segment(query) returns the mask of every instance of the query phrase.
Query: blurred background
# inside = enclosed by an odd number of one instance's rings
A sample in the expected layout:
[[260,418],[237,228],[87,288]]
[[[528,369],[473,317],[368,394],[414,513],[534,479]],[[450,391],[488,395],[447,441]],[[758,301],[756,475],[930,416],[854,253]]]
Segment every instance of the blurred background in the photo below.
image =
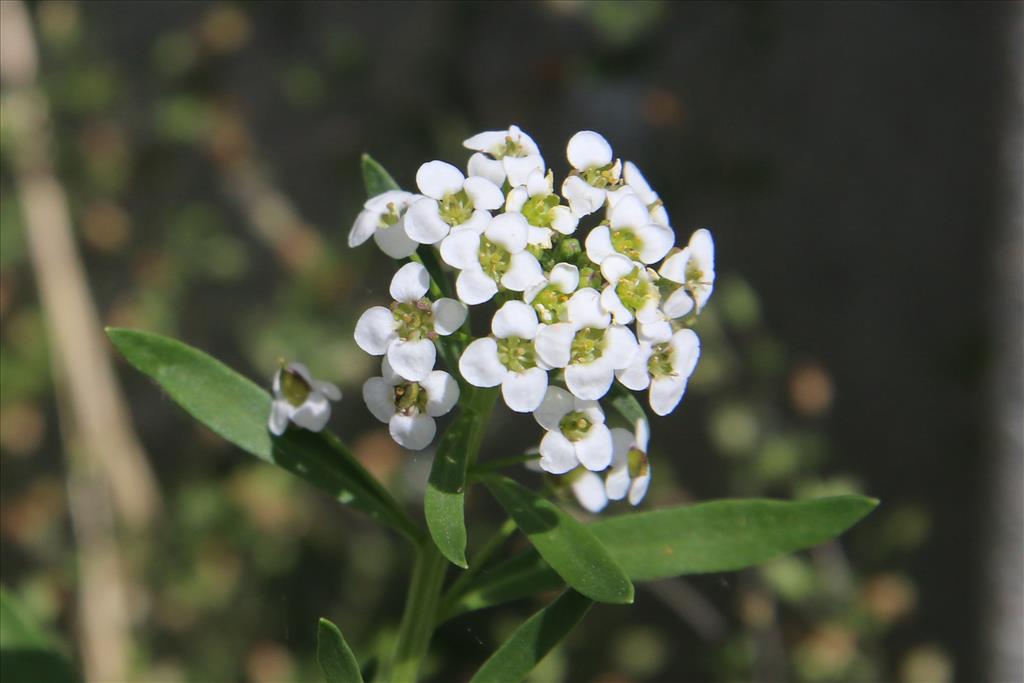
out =
[[[255,461],[198,426],[144,378],[116,359],[101,333],[102,325],[130,326],[179,337],[266,385],[280,356],[303,361],[347,394],[330,423],[369,468],[416,508],[432,457],[399,450],[359,400],[361,382],[378,368],[352,341],[353,322],[367,305],[385,300],[391,265],[372,245],[349,251],[344,240],[364,197],[358,157],[369,151],[409,190],[419,163],[436,157],[464,165],[463,138],[515,122],[535,138],[559,178],[567,170],[563,144],[579,128],[603,132],[621,158],[635,160],[665,201],[681,242],[697,227],[711,226],[717,240],[719,284],[699,328],[705,353],[680,410],[653,423],[653,486],[644,508],[725,497],[809,497],[853,491],[882,498],[881,507],[840,541],[750,571],[645,584],[632,608],[601,606],[535,671],[535,681],[1021,681],[1021,600],[1021,4],[1011,3],[424,3],[2,2],[3,112],[0,145],[0,445],[2,469],[2,584],[25,614],[41,623],[92,681],[315,681],[315,619],[332,618],[360,654],[388,648],[401,607],[410,557],[401,540],[289,475]],[[463,681],[538,603],[526,601],[457,618],[439,630],[429,667],[436,681]],[[506,456],[536,437],[529,417],[497,412],[482,457]],[[501,522],[485,494],[468,500],[472,549]]]

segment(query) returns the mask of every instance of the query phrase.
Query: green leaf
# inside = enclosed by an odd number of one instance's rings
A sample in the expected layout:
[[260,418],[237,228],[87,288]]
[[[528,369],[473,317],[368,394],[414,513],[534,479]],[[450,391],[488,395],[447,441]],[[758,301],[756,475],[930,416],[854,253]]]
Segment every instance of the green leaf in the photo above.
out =
[[568,515],[556,505],[512,480],[504,477],[488,476],[482,479],[487,487],[544,559],[568,585],[595,601],[627,605],[633,601],[633,587],[629,579],[604,546],[585,526]]
[[327,683],[363,683],[363,679],[356,659],[343,637],[337,626],[325,618],[319,620],[316,655],[317,660],[324,674]]
[[363,154],[361,158],[361,165],[363,178],[368,199],[391,190],[400,190],[399,186],[389,173],[375,160],[369,154]]
[[341,441],[328,432],[316,433],[292,427],[281,437],[275,437],[268,431],[267,422],[271,407],[271,397],[266,391],[205,353],[173,339],[135,330],[108,328],[107,335],[132,366],[153,378],[179,406],[213,431],[261,460],[278,465],[333,495],[341,501],[358,508],[417,543],[422,537],[422,533],[383,486],[362,467]]
[[609,401],[614,409],[630,424],[631,428],[635,427],[636,422],[639,420],[647,421],[646,413],[643,407],[632,393],[617,383],[615,383],[611,392]]
[[580,621],[594,602],[570,589],[561,594],[557,599],[533,615],[516,630],[482,666],[472,678],[469,683],[517,683],[525,678],[535,667]]
[[[758,564],[782,555],[816,545],[836,537],[871,512],[877,504],[877,500],[859,496],[841,496],[796,502],[761,500],[727,500],[623,515],[602,520],[588,526],[633,581],[648,581],[684,575],[738,570]],[[531,549],[495,566],[458,594],[444,597],[441,619],[521,598],[556,587],[561,578]]]
[[64,653],[61,645],[44,631],[23,606],[5,590],[0,587],[0,679],[5,683],[70,683],[80,680],[71,663]]

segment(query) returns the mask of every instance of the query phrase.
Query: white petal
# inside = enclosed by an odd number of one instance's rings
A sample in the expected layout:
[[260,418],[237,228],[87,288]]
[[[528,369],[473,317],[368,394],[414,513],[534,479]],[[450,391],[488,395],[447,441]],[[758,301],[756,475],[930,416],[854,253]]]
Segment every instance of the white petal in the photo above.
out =
[[654,192],[637,166],[631,160],[624,163],[623,172],[623,177],[625,181],[633,190],[645,205],[650,205],[659,200],[658,194]]
[[558,431],[548,431],[541,441],[539,449],[541,456],[539,464],[542,469],[552,474],[563,474],[572,470],[578,465],[575,449],[572,443]]
[[535,256],[526,250],[512,255],[508,270],[501,276],[501,284],[509,290],[519,292],[526,290],[532,284],[543,281],[543,271]]
[[638,321],[642,324],[648,324],[660,322],[664,317],[659,306],[659,302],[657,296],[648,296],[643,302],[635,314]]
[[571,293],[575,291],[579,283],[579,271],[576,265],[565,263],[559,263],[552,268],[548,278],[549,282],[559,291],[563,293]]
[[650,377],[648,369],[648,363],[651,353],[651,348],[649,344],[641,342],[631,364],[627,367],[616,372],[619,382],[629,389],[636,391],[647,389],[650,383]]
[[404,226],[404,219],[390,227],[379,228],[373,233],[374,241],[383,253],[394,259],[406,258],[415,253],[418,243],[409,237]]
[[661,319],[648,323],[642,322],[637,325],[638,338],[650,344],[656,344],[666,342],[670,339],[673,333],[672,327],[667,319]]
[[690,251],[688,247],[674,253],[666,258],[658,272],[660,276],[678,284],[685,284],[685,274],[686,266],[690,257]]
[[567,303],[568,318],[574,329],[578,330],[589,327],[600,329],[606,328],[610,323],[610,315],[600,307],[600,294],[592,288],[584,288],[575,292],[570,298]]
[[436,355],[436,350],[433,342],[427,339],[421,339],[414,341],[406,341],[396,340],[389,345],[387,352],[387,358],[395,372],[408,381],[420,381],[426,378],[434,366]]
[[592,424],[605,424],[605,416],[600,404],[597,400],[592,400],[582,399],[578,397],[574,397],[573,401],[575,411],[583,413]]
[[632,260],[618,253],[612,253],[601,260],[600,265],[601,272],[605,279],[613,284],[617,284],[620,279],[627,276],[636,270],[636,266]]
[[432,312],[434,320],[434,329],[439,335],[446,336],[452,334],[462,326],[468,314],[467,306],[460,301],[449,298],[440,298],[432,304]]
[[649,223],[649,213],[644,203],[633,194],[622,198],[610,212],[610,224],[612,229],[620,229],[627,228],[635,230]]
[[693,310],[694,304],[693,299],[688,292],[684,288],[680,287],[670,294],[668,298],[662,303],[662,310],[667,317],[674,319],[682,317],[688,314]]
[[605,138],[596,132],[584,130],[577,133],[569,140],[567,147],[567,159],[575,169],[583,170],[604,166],[612,162],[612,148]]
[[468,175],[486,178],[499,187],[505,182],[505,175],[504,166],[500,160],[490,158],[478,152],[472,155],[469,159],[467,167]]
[[381,377],[371,377],[363,384],[362,393],[364,401],[372,415],[381,422],[387,423],[396,412],[395,405],[394,386]]
[[552,240],[553,230],[547,228],[530,225],[528,237],[528,246],[538,246],[545,250],[550,249],[552,245]]
[[672,412],[680,401],[685,391],[687,383],[687,378],[679,376],[671,375],[653,378],[650,386],[649,401],[652,409],[658,416],[665,416]]
[[508,371],[500,361],[498,355],[497,344],[493,338],[486,337],[475,340],[467,346],[459,360],[459,371],[463,378],[470,384],[480,387],[492,387],[500,384]]
[[693,256],[698,262],[702,270],[709,271],[714,271],[714,243],[710,232],[706,229],[702,228],[694,232],[689,241],[689,247]]
[[548,377],[547,372],[535,366],[520,373],[508,372],[502,382],[502,395],[507,406],[513,411],[523,413],[531,412],[538,408],[546,393]]
[[629,451],[635,444],[634,434],[628,430],[621,428],[611,428],[610,432],[612,440],[612,465],[613,469],[628,464],[628,455]]
[[674,244],[675,236],[671,228],[653,223],[649,223],[641,228],[637,235],[641,241],[640,256],[641,261],[648,264],[653,263],[661,259],[667,254]]
[[423,194],[434,199],[439,200],[448,194],[453,194],[462,190],[465,178],[460,170],[449,163],[435,160],[422,164],[418,170],[416,176],[417,186]]
[[564,235],[570,235],[574,233],[578,225],[578,217],[573,213],[569,207],[563,206],[556,206],[551,209],[551,227],[555,230]]
[[465,229],[472,230],[482,235],[492,219],[491,212],[481,209],[475,209],[468,220],[458,225],[457,229]]
[[565,382],[570,391],[576,396],[583,399],[597,400],[603,397],[608,391],[614,376],[614,371],[609,362],[602,357],[593,362],[584,364],[578,363],[568,365],[565,370]]
[[605,333],[604,346],[602,353],[602,358],[606,359],[614,370],[623,369],[631,364],[638,351],[638,342],[630,329],[621,325],[611,325]]
[[502,163],[510,184],[513,186],[518,186],[527,182],[531,174],[538,170],[543,172],[545,165],[543,158],[538,154],[531,154],[524,157],[513,157],[507,156],[502,159]]
[[524,217],[520,214],[514,212],[501,214],[492,218],[484,233],[488,240],[499,245],[512,254],[523,251],[528,243],[529,225]]
[[630,479],[628,469],[628,464],[624,463],[625,464],[613,466],[610,470],[605,479],[605,489],[607,497],[612,500],[622,500],[626,495],[630,485]]
[[612,441],[610,431],[604,424],[594,424],[590,428],[584,438],[574,443],[577,458],[583,466],[592,471],[601,471],[607,468],[611,462],[612,452]]
[[655,223],[661,225],[670,226],[671,224],[667,211],[664,206],[659,204],[649,208],[650,219],[652,223]]
[[541,326],[534,340],[535,349],[539,357],[548,365],[553,368],[562,368],[568,365],[570,359],[571,345],[574,335],[574,331],[572,325],[568,323],[556,323],[556,324]]
[[504,339],[510,337],[516,337],[529,340],[534,338],[538,330],[538,322],[537,315],[532,306],[520,301],[508,301],[496,312],[492,319],[491,331],[497,338]]
[[421,387],[427,391],[426,413],[432,417],[439,417],[448,413],[459,400],[460,392],[458,384],[450,374],[443,371],[435,370],[430,373],[424,381],[420,382]]
[[650,433],[650,429],[648,420],[644,418],[636,420],[635,431],[635,442],[638,449],[645,453],[647,453]]
[[593,187],[578,176],[569,176],[563,183],[561,190],[562,196],[566,199],[573,214],[579,218],[593,213],[599,210],[605,202],[607,192],[603,189]]
[[633,314],[623,304],[617,294],[613,285],[609,284],[602,290],[600,298],[600,303],[603,309],[611,314],[615,323],[623,325],[628,324],[633,321]]
[[389,420],[389,431],[393,439],[400,445],[409,450],[421,450],[429,446],[436,433],[436,424],[434,418],[420,414],[411,416],[396,414]]
[[366,242],[374,233],[377,228],[379,220],[379,213],[375,211],[364,209],[358,215],[348,236],[348,246],[354,248]]
[[413,302],[423,297],[429,289],[430,277],[426,269],[421,263],[411,262],[402,266],[394,275],[390,285],[390,293],[393,299],[400,302]]
[[456,289],[459,299],[469,305],[475,305],[483,303],[491,299],[498,291],[497,284],[478,267],[474,269],[466,269],[460,273],[456,281]]
[[285,399],[279,399],[272,402],[272,409],[268,421],[268,427],[272,434],[280,437],[286,430],[289,419],[293,412],[293,408]]
[[385,353],[390,342],[396,338],[396,323],[393,313],[389,309],[379,306],[374,306],[363,313],[357,322],[354,331],[354,337],[357,344],[362,350],[371,355],[381,355]]
[[443,239],[450,232],[450,226],[441,218],[439,206],[436,200],[425,196],[412,204],[404,216],[403,222],[407,235],[416,242],[423,244],[433,244]]
[[337,401],[342,398],[341,390],[335,385],[326,381],[314,380],[311,383],[312,389],[324,395],[328,400]]
[[389,190],[369,198],[364,204],[364,208],[372,210],[379,214],[388,212],[389,208],[388,204],[394,204],[396,210],[400,213],[406,209],[419,196],[412,193],[400,190]]
[[468,149],[495,154],[499,153],[505,145],[506,140],[509,136],[509,132],[505,130],[498,131],[485,131],[472,136],[464,141],[463,145]]
[[526,186],[518,186],[510,190],[506,198],[505,207],[505,211],[521,213],[522,209],[529,197]]
[[555,386],[548,386],[541,403],[533,412],[535,419],[546,430],[556,432],[560,430],[560,422],[566,415],[574,410],[575,405],[573,396],[565,390]]
[[604,260],[613,254],[617,253],[614,249],[611,240],[611,234],[609,228],[604,225],[600,225],[591,230],[585,241],[585,247],[588,258],[594,263],[598,265],[602,264]]
[[645,496],[648,489],[651,476],[651,469],[649,464],[646,473],[632,480],[629,491],[629,501],[631,505],[635,506],[639,504]]
[[324,428],[331,414],[331,406],[325,397],[316,393],[311,393],[307,400],[295,410],[291,418],[293,423],[310,431],[319,432]]
[[405,382],[406,380],[400,376],[397,372],[395,372],[385,355],[382,359],[381,366],[381,375],[383,380],[392,386],[396,386]]
[[473,206],[477,209],[496,210],[503,206],[505,198],[498,186],[485,177],[474,176],[466,179],[464,186],[465,192],[469,195],[473,202]]
[[545,175],[543,168],[536,169],[530,173],[525,182],[525,186],[529,196],[534,196],[542,194],[548,194],[552,192],[553,186],[549,181],[551,177]]
[[480,236],[476,231],[461,227],[448,234],[442,241],[440,247],[440,254],[443,261],[453,267],[462,270],[479,267],[479,258]]
[[581,506],[593,514],[599,512],[607,506],[608,498],[605,492],[605,486],[600,476],[589,471],[576,476],[571,485],[574,495]]

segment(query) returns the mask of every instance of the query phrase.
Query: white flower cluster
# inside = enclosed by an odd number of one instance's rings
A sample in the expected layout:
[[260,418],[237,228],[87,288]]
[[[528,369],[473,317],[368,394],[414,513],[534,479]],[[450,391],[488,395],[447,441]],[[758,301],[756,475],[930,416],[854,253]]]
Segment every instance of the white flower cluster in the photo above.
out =
[[[604,502],[628,496],[634,504],[643,497],[649,476],[646,421],[634,433],[606,428],[600,402],[616,380],[630,390],[647,390],[652,412],[665,416],[679,404],[699,356],[699,339],[689,326],[710,298],[715,276],[713,241],[708,230],[697,230],[679,250],[664,205],[634,163],[617,160],[605,138],[592,131],[577,132],[567,144],[567,158],[572,169],[556,194],[554,179],[533,139],[514,125],[507,130],[480,133],[463,142],[472,152],[466,172],[441,160],[424,163],[415,175],[419,194],[393,190],[368,200],[349,234],[353,247],[373,237],[383,251],[397,260],[411,256],[424,245],[434,245],[442,262],[455,271],[455,299],[430,296],[430,273],[416,260],[401,267],[391,283],[392,306],[366,310],[355,327],[355,341],[365,352],[385,357],[383,377],[368,380],[363,393],[374,415],[390,424],[394,439],[410,448],[424,448],[434,435],[433,418],[449,410],[458,398],[458,386],[446,372],[433,371],[437,336],[453,334],[466,321],[468,307],[496,301],[488,335],[459,347],[458,372],[466,383],[478,387],[501,387],[502,398],[512,411],[533,413],[546,432],[540,446],[540,466],[549,473],[570,475],[575,489],[596,491],[597,472],[607,473],[601,487]],[[600,497],[590,496],[584,506],[594,509]]]

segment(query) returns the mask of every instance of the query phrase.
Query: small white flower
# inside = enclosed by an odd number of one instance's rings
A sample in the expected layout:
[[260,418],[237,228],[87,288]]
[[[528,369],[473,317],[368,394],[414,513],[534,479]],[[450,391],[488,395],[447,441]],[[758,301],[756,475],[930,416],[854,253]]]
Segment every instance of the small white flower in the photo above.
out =
[[677,330],[668,340],[640,341],[638,352],[628,367],[616,373],[618,380],[629,389],[637,391],[649,388],[649,402],[652,409],[659,416],[667,415],[677,406],[685,392],[689,377],[695,369],[700,353],[700,343],[696,333],[689,329]]
[[382,377],[370,377],[363,385],[363,397],[371,413],[380,421],[388,424],[391,436],[399,445],[411,450],[421,450],[430,444],[436,433],[435,419],[449,412],[458,401],[460,392],[456,381],[448,373],[436,370],[429,373],[423,380],[416,382],[407,381],[395,372],[385,358],[382,362]]
[[578,219],[568,207],[560,205],[560,199],[553,191],[553,174],[549,171],[547,175],[540,171],[533,171],[524,184],[513,187],[506,199],[505,210],[522,214],[531,226],[546,230],[553,230],[565,235],[569,235],[576,231]]
[[[679,299],[683,297],[691,297],[698,313],[703,309],[712,293],[715,278],[714,243],[710,232],[706,229],[699,229],[692,234],[688,246],[667,258],[659,271],[660,275],[666,279],[681,285],[666,301],[666,305],[672,304],[677,310],[681,310],[687,306]],[[666,310],[668,317],[679,317],[689,312],[688,308],[683,314],[673,316]]]
[[605,416],[597,401],[583,400],[558,387],[549,386],[543,400],[534,413],[537,422],[547,431],[540,444],[540,467],[551,474],[565,474],[581,464],[588,470],[601,471],[611,464],[612,450],[611,434],[605,423]]
[[478,176],[465,177],[459,169],[449,163],[434,160],[423,164],[417,172],[416,180],[423,197],[412,204],[405,217],[405,228],[409,237],[419,243],[434,244],[440,241],[453,229],[463,226],[483,228],[490,219],[489,211],[499,209],[504,203],[504,196],[499,187],[489,180]]
[[[633,162],[628,161],[624,163],[623,174],[625,187],[632,191],[647,207],[652,222],[666,226],[670,225],[668,214],[658,194],[652,189],[639,169]],[[610,196],[610,201],[614,202]]]
[[579,218],[598,211],[605,203],[608,191],[621,185],[621,162],[613,159],[612,148],[604,137],[594,131],[580,131],[571,138],[567,146],[567,159],[574,169],[562,184],[562,195],[566,198],[573,213]]
[[566,263],[560,263],[553,266],[549,274],[529,287],[524,293],[524,301],[533,306],[541,323],[550,324],[567,319],[566,305],[570,297],[577,289],[580,279],[579,269],[574,265]]
[[503,398],[511,410],[518,412],[530,412],[536,409],[544,398],[548,383],[547,367],[537,358],[533,342],[539,327],[537,316],[532,307],[520,301],[508,301],[498,310],[492,320],[492,336],[474,340],[464,351],[459,362],[459,370],[466,382],[479,387],[491,387],[501,385]]
[[535,256],[526,250],[529,238],[530,227],[522,215],[515,213],[504,213],[494,217],[481,229],[465,227],[454,230],[441,242],[440,251],[442,259],[451,266],[461,271],[456,281],[456,290],[460,300],[472,306],[488,301],[497,293],[499,284],[506,289],[520,292],[543,278],[543,272]]
[[631,323],[635,318],[640,324],[657,322],[661,316],[659,309],[660,296],[655,280],[658,275],[641,264],[616,253],[606,257],[601,265],[601,273],[608,283],[602,291],[600,300],[603,308],[611,313],[615,322],[623,325]]
[[406,212],[410,205],[418,199],[418,195],[398,190],[384,192],[366,201],[363,209],[357,217],[348,237],[348,247],[355,247],[364,243],[372,236],[380,249],[389,256],[396,259],[406,258],[416,251],[418,244],[408,236],[404,225]]
[[423,381],[434,367],[436,352],[433,340],[439,335],[450,335],[464,323],[467,313],[466,305],[448,297],[432,302],[425,298],[429,285],[429,274],[421,264],[414,262],[405,265],[397,271],[391,282],[390,293],[395,302],[388,308],[376,305],[365,311],[356,323],[354,337],[360,348],[372,355],[385,355],[396,372],[408,381]]
[[620,500],[627,496],[630,503],[635,506],[639,504],[646,494],[651,479],[651,470],[647,454],[649,435],[649,426],[646,420],[637,420],[634,434],[625,429],[615,428],[611,430],[613,445],[613,458],[611,467],[605,479],[605,489],[607,497],[612,500]]
[[277,371],[273,379],[273,398],[271,411],[268,421],[268,426],[273,435],[280,436],[285,432],[289,421],[300,427],[316,432],[323,430],[330,416],[331,408],[329,401],[339,401],[342,396],[341,391],[333,384],[313,379],[305,365],[298,363],[291,363]]
[[609,211],[609,225],[598,225],[588,235],[585,242],[586,252],[591,261],[598,265],[602,264],[605,258],[613,253],[619,253],[632,260],[650,264],[662,259],[674,244],[674,233],[671,228],[652,222],[647,208],[635,194],[626,194]]
[[612,324],[610,314],[602,309],[598,292],[591,288],[584,288],[575,292],[566,303],[567,322],[560,322],[542,327],[535,340],[535,347],[540,358],[552,368],[565,368],[565,382],[571,392],[580,399],[597,400],[606,394],[617,371],[629,367],[637,352],[637,340],[629,329],[622,325]]
[[512,187],[524,184],[533,171],[539,170],[543,173],[545,163],[535,142],[516,126],[512,124],[507,131],[486,131],[473,136],[463,142],[465,148],[477,151],[470,157],[468,168],[470,175],[477,175],[489,179],[500,188],[507,178]]

